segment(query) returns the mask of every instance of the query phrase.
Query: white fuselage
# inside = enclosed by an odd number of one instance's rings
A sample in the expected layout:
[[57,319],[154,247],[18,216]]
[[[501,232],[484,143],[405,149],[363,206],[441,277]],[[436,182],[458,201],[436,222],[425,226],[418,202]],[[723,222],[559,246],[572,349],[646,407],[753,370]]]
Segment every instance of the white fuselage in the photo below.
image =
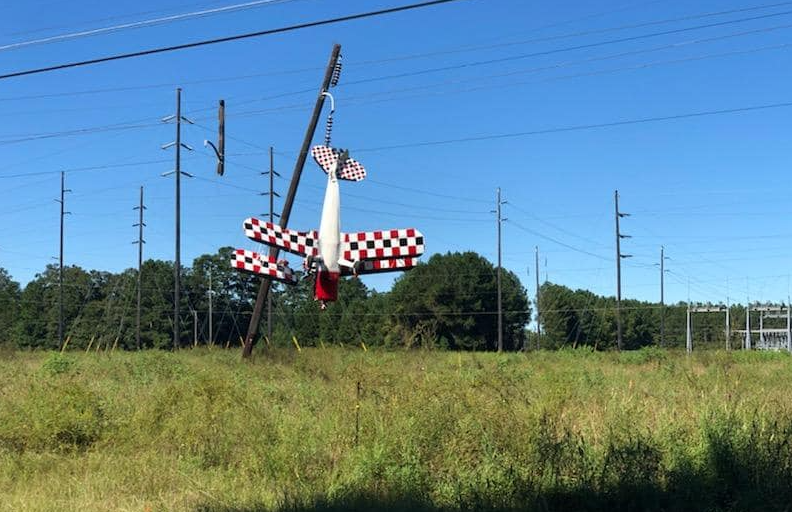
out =
[[325,269],[330,272],[340,272],[339,262],[340,256],[340,198],[339,185],[337,177],[337,166],[328,175],[328,179],[320,223],[319,232],[319,256],[323,263]]

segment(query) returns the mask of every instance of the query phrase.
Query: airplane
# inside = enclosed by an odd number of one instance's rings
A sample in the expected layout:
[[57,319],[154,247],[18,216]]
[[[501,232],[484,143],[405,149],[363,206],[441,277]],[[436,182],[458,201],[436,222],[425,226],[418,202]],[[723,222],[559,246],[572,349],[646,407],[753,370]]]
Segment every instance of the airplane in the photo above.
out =
[[[341,276],[357,275],[409,270],[417,264],[417,258],[424,253],[424,238],[421,232],[412,228],[363,232],[343,233],[340,229],[340,193],[339,180],[359,182],[365,178],[367,172],[360,163],[349,157],[348,152],[324,145],[313,147],[311,151],[314,160],[327,175],[327,186],[318,231],[297,231],[255,218],[246,218],[243,223],[244,234],[251,240],[304,257],[303,267],[307,276],[315,275],[314,299],[319,301],[321,309],[325,309],[327,303],[338,299],[338,283]],[[297,284],[298,279],[285,260],[279,260],[267,255],[244,249],[236,249],[231,265],[238,270],[262,276],[291,285]]]

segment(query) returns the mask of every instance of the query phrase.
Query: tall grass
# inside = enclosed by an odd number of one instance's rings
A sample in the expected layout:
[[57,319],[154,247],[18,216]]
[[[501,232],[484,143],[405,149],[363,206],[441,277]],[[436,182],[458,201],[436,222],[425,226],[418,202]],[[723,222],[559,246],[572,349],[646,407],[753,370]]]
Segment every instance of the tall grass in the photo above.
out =
[[208,351],[78,354],[4,352],[0,357],[0,510],[29,511],[117,510],[148,511],[247,512],[270,510],[592,510],[789,510],[792,499],[792,359],[785,354],[705,352],[688,357],[681,353],[651,350],[617,354],[577,350],[525,355],[433,352],[381,352],[337,349],[263,350],[252,363],[241,362],[236,352]]

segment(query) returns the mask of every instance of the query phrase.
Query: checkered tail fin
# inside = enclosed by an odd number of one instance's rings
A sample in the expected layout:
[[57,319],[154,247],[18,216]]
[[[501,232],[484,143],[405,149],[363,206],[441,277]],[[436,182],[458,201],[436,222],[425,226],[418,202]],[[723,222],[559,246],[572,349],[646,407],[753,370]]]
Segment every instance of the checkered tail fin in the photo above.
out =
[[[337,164],[339,153],[337,149],[327,146],[314,146],[311,151],[315,161],[326,174],[329,174]],[[350,157],[346,161],[342,169],[338,170],[336,174],[338,179],[350,181],[362,181],[366,176],[366,170],[360,163]]]

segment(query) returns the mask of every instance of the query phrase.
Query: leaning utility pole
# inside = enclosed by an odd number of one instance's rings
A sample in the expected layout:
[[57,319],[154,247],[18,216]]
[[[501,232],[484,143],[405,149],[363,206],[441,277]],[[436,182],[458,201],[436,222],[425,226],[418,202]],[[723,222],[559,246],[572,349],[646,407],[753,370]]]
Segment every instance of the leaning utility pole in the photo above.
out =
[[[269,171],[264,172],[261,174],[269,176],[269,191],[261,194],[262,195],[269,195],[269,222],[274,224],[274,217],[279,217],[279,215],[274,212],[274,197],[282,197],[278,193],[274,191],[274,177],[276,176],[281,177],[274,169],[273,147],[269,146]],[[268,293],[267,296],[267,332],[268,340],[272,341],[272,294]]]
[[[180,255],[181,239],[180,235],[181,219],[180,211],[181,195],[181,174],[192,177],[189,173],[181,173],[181,148],[192,150],[191,146],[181,143],[181,122],[185,121],[191,124],[193,123],[181,115],[181,88],[176,89],[176,114],[163,119],[163,123],[175,119],[176,131],[176,137],[175,142],[164,145],[161,149],[166,149],[175,146],[175,168],[172,172],[175,176],[175,253],[174,276],[174,308],[173,331],[173,347],[175,351],[180,345],[180,331],[181,327],[180,314],[181,275],[180,270]],[[169,172],[162,175],[166,176],[172,173]]]
[[614,191],[615,207],[616,244],[616,264],[617,280],[616,311],[617,333],[617,349],[622,350],[622,335],[621,312],[621,259],[631,257],[631,255],[621,253],[621,239],[631,237],[627,235],[623,235],[620,231],[620,219],[630,215],[619,211],[619,197],[618,190]]
[[496,190],[496,210],[492,213],[496,213],[497,233],[497,332],[497,351],[502,353],[503,349],[502,305],[502,245],[501,240],[503,216],[502,215],[502,206],[506,202],[501,200],[501,190],[499,186]]
[[540,347],[541,325],[540,298],[539,269],[539,251],[538,246],[535,246],[535,269],[536,291],[535,303],[536,307],[536,330],[537,338],[536,345],[537,351]]
[[60,199],[55,201],[60,202],[60,232],[59,255],[59,322],[58,330],[59,344],[59,349],[63,349],[64,339],[64,318],[63,295],[63,270],[64,248],[64,216],[70,212],[65,212],[65,193],[72,191],[69,189],[65,189],[65,172],[61,172],[61,182]]
[[139,220],[134,226],[139,228],[138,242],[132,242],[138,244],[138,261],[137,284],[136,317],[136,346],[139,351],[142,347],[140,333],[141,319],[141,302],[142,280],[143,245],[145,242],[143,238],[143,229],[145,225],[143,213],[145,209],[143,196],[144,192],[143,186],[141,186],[140,191],[139,206],[132,209],[139,211]]
[[[308,126],[294,170],[280,219],[280,227],[286,227],[289,219],[302,172],[323,106],[325,98],[324,93],[339,80],[340,68],[340,45],[335,44],[333,48]],[[243,358],[251,357],[255,335],[256,336],[264,303],[269,294],[271,279],[263,278],[261,282],[248,330],[243,347]],[[269,253],[271,257],[277,258],[280,250],[276,247],[271,247]]]

